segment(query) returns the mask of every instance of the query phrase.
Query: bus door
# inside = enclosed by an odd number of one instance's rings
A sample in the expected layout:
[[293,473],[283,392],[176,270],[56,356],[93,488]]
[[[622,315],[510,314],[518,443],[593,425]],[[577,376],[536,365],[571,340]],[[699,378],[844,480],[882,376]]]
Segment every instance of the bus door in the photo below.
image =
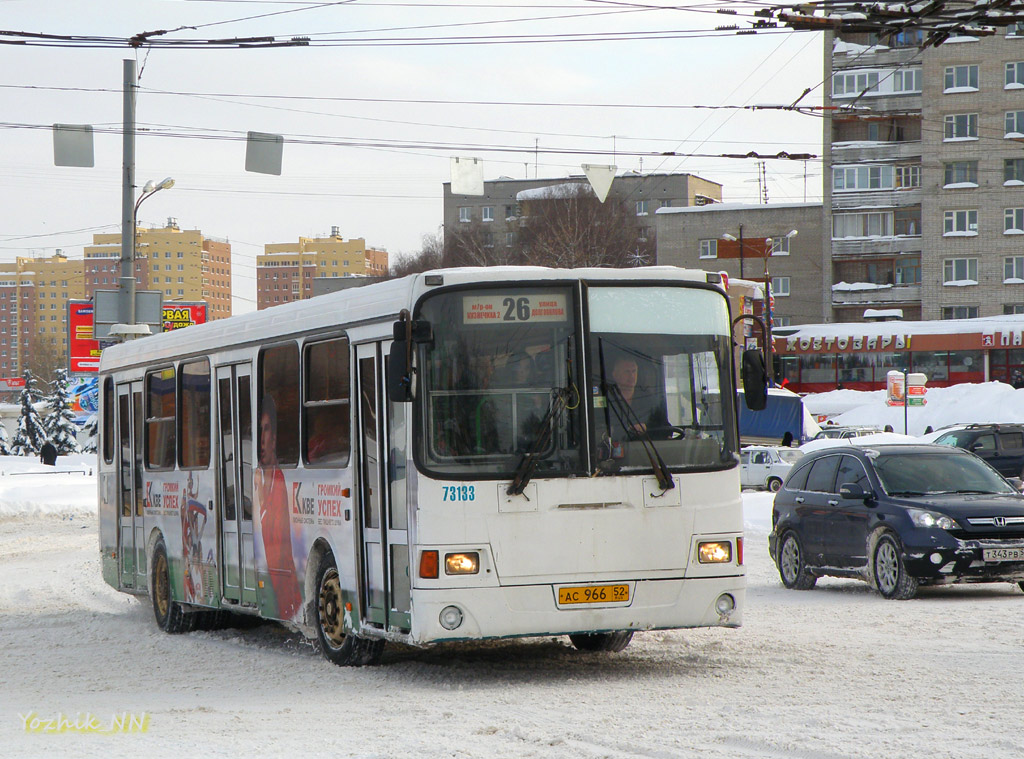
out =
[[221,552],[222,560],[222,596],[229,603],[255,606],[257,602],[253,534],[253,438],[251,382],[251,364],[216,367],[218,407],[218,438],[221,455],[219,479]]
[[117,387],[118,483],[118,505],[120,581],[122,587],[146,590],[146,560],[142,476],[143,466],[143,423],[142,382],[121,383]]
[[407,509],[405,493],[406,473],[406,405],[388,403],[383,388],[384,362],[389,346],[381,342],[356,346],[358,409],[358,442],[359,502],[362,551],[361,582],[364,616],[369,623],[391,630],[406,631],[410,628],[410,587]]

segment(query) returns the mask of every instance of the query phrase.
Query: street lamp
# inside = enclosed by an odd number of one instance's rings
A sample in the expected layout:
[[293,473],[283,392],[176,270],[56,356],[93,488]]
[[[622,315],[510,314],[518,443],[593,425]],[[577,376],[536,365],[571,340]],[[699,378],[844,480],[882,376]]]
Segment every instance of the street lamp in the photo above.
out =
[[[775,374],[772,357],[773,347],[772,329],[773,319],[773,300],[768,262],[774,242],[773,238],[768,237],[765,241],[764,276],[765,290],[764,299],[764,307],[766,335],[766,360],[770,385],[774,385],[774,378]],[[794,229],[784,235],[782,239],[788,240],[796,236],[799,232]]]
[[137,337],[149,334],[149,329],[144,325],[140,326],[136,324],[136,276],[135,272],[138,210],[142,202],[157,192],[173,187],[175,180],[171,177],[167,177],[158,183],[153,180],[147,181],[142,191],[134,204],[132,216],[130,248],[130,259],[126,262],[122,260],[122,281],[125,286],[122,292],[126,308],[121,312],[127,314],[128,320],[126,324],[118,325],[120,334],[126,339]]

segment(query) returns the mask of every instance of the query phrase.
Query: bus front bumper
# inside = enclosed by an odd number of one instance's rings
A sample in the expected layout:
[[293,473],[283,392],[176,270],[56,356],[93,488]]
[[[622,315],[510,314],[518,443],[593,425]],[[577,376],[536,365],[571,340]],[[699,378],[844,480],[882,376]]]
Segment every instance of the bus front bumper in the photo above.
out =
[[[414,644],[428,644],[435,641],[554,635],[627,630],[671,629],[720,626],[741,627],[745,592],[745,578],[741,575],[721,577],[629,581],[630,597],[628,604],[608,605],[598,603],[558,604],[558,589],[567,585],[528,585],[451,589],[420,589],[414,592],[412,635]],[[578,583],[579,588],[587,588],[588,583]]]

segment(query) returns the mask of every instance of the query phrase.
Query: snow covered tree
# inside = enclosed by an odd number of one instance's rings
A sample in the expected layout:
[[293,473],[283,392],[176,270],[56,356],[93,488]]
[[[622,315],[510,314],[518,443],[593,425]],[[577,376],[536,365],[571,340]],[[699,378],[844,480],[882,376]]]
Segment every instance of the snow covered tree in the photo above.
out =
[[98,448],[98,414],[94,414],[88,418],[83,426],[82,431],[86,439],[81,448],[82,453],[96,453]]
[[35,377],[27,370],[24,374],[25,384],[20,397],[21,411],[16,433],[11,446],[11,454],[25,456],[38,454],[41,447],[46,440],[46,435],[43,425],[41,416],[35,408],[38,394]]
[[59,368],[55,370],[51,393],[46,399],[49,408],[49,412],[44,421],[44,428],[46,439],[54,445],[58,455],[65,455],[78,452],[77,430],[70,404],[68,372],[66,368]]
[[11,451],[11,440],[5,426],[0,422],[0,455],[10,455]]

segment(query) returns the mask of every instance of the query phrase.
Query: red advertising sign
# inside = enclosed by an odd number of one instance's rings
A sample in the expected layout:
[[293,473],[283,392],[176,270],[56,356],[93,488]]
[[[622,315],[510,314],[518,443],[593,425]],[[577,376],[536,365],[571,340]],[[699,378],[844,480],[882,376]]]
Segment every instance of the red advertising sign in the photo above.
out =
[[20,377],[16,377],[12,378],[0,378],[0,390],[11,390],[24,388],[25,384],[25,379]]
[[[90,301],[72,299],[69,303],[69,369],[72,374],[98,373],[101,351],[100,342],[93,338],[94,304]],[[162,312],[163,332],[204,323],[207,319],[207,304],[194,302],[188,303],[164,304]]]
[[94,307],[91,301],[80,301],[70,300],[69,305],[68,325],[69,331],[69,369],[72,374],[93,373],[98,371],[101,351],[99,342],[93,338],[93,321]]

